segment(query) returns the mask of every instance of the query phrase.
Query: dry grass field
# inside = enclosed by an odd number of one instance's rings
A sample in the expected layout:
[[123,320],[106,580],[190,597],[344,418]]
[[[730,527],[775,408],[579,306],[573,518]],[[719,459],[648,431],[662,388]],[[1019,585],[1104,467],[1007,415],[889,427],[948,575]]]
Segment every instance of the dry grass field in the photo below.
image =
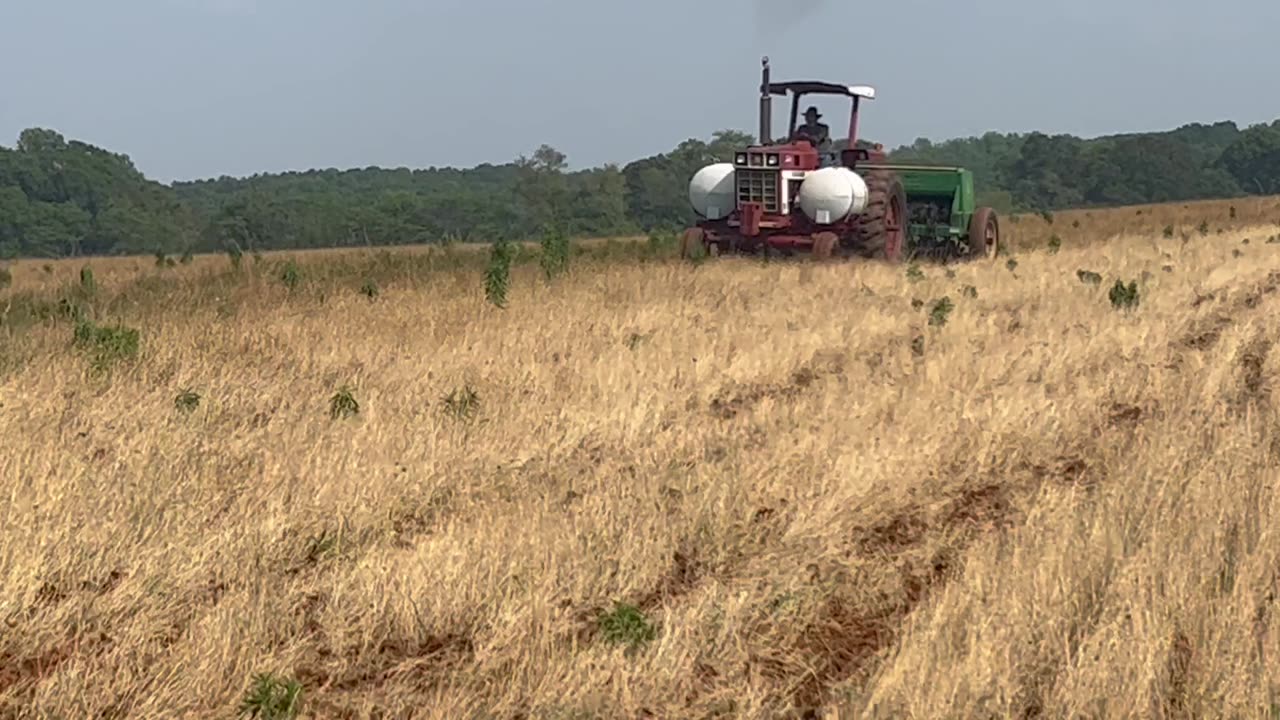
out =
[[[505,311],[486,303],[478,268],[439,253],[362,251],[298,253],[298,286],[280,283],[274,255],[232,273],[224,255],[161,270],[148,258],[96,260],[93,292],[76,285],[83,261],[15,263],[0,309],[0,717],[87,718],[317,718],[1255,718],[1280,716],[1280,351],[1280,201],[1216,204],[1071,213],[1006,223],[1012,257],[945,268],[728,259],[696,264],[585,255],[550,285],[532,264],[517,267]],[[1138,306],[1116,309],[1108,296],[1116,280],[1138,283]]]

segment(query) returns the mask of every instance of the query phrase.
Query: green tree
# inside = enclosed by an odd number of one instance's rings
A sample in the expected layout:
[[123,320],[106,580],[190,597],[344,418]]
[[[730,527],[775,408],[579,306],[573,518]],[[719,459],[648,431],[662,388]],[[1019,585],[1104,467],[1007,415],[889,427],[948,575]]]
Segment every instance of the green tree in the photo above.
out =
[[[147,179],[126,156],[42,128],[24,129],[11,149],[0,147],[0,254],[46,256],[113,253],[255,250],[438,242],[447,237],[482,242],[539,239],[549,231],[570,236],[597,236],[682,229],[696,220],[687,198],[689,177],[708,163],[730,160],[735,150],[757,143],[752,135],[736,130],[719,130],[707,138],[689,138],[668,151],[619,166],[569,170],[566,155],[548,144],[515,161],[467,168],[398,168],[322,169],[175,183],[168,187]],[[1006,212],[1223,197],[1249,193],[1280,193],[1280,122],[1240,130],[1234,123],[1189,124],[1164,132],[1125,134],[1086,139],[1068,135],[986,133],[980,136],[938,141],[922,138],[889,153],[894,160],[962,165],[974,171],[980,201]]]
[[559,151],[544,143],[529,157],[522,156],[516,160],[517,178],[517,192],[522,202],[531,229],[539,235],[554,228],[564,228],[568,223],[570,189],[564,173],[567,167],[567,157]]
[[1269,124],[1255,125],[1245,130],[1240,137],[1223,151],[1219,166],[1231,175],[1245,192],[1262,195],[1280,194],[1280,119]]

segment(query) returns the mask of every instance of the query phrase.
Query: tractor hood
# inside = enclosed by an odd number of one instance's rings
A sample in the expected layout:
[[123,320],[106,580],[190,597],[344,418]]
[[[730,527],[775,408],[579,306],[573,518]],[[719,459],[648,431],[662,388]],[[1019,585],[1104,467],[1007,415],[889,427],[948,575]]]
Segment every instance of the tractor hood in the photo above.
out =
[[768,145],[756,145],[734,152],[733,163],[737,168],[794,170],[812,170],[818,167],[818,153],[808,142],[795,142],[791,143]]

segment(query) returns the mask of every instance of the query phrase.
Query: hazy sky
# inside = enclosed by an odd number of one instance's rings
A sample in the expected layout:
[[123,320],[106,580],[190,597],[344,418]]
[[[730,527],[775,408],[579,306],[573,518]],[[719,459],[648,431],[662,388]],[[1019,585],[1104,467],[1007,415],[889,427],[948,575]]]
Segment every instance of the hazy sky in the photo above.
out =
[[[39,125],[129,155],[146,174],[162,181],[316,167],[471,165],[509,160],[547,141],[567,154],[572,167],[634,160],[724,127],[755,130],[759,57],[770,54],[776,79],[818,79],[877,86],[880,94],[863,118],[862,133],[889,145],[994,131],[1046,130],[1086,135],[1173,127],[1186,122],[1231,119],[1243,125],[1280,117],[1280,61],[1273,52],[1280,5],[1276,0],[979,0],[645,0],[98,0],[0,0],[0,144],[11,146],[22,128]],[[845,122],[846,105],[831,100],[821,104],[833,128]]]

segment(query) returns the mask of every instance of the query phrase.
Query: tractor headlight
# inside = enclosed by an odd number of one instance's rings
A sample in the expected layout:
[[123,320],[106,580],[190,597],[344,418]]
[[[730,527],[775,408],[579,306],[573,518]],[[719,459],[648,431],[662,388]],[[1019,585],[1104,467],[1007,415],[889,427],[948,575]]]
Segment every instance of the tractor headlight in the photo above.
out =
[[767,165],[771,167],[776,167],[779,163],[779,156],[776,154],[768,154],[766,160]]
[[748,157],[746,153],[737,153],[735,160],[736,164],[741,165],[746,165],[748,162]]

